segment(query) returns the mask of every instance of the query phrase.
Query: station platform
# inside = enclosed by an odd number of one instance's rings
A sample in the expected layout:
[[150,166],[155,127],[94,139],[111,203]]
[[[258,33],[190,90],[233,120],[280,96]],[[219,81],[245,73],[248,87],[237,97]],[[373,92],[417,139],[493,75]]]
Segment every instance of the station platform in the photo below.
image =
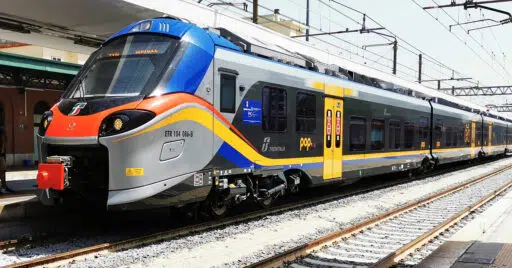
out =
[[6,221],[18,219],[26,217],[35,216],[44,213],[45,209],[38,201],[35,194],[35,190],[37,186],[36,181],[37,170],[17,170],[13,171],[8,171],[6,175],[7,183],[8,187],[15,191],[15,193],[10,193],[0,194],[0,221]]
[[504,196],[481,214],[477,216],[419,264],[418,267],[452,267],[456,268],[463,267],[512,267],[512,190]]
[[[18,194],[30,193],[33,194],[37,186],[36,178],[37,174],[37,169],[30,169],[28,170],[15,170],[7,172],[6,177],[8,187],[12,189]],[[3,195],[0,195],[0,199],[3,196],[10,196],[7,194]]]

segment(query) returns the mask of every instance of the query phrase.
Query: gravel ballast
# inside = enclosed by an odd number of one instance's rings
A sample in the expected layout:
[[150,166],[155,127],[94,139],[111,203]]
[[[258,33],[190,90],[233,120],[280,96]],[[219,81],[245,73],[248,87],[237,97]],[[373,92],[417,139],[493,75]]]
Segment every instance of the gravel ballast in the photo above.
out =
[[[260,260],[281,251],[286,250],[331,232],[350,226],[394,208],[462,183],[500,168],[512,164],[512,159],[503,159],[488,164],[392,187],[315,206],[291,211],[240,224],[193,235],[140,248],[104,255],[98,255],[84,260],[76,261],[69,265],[73,267],[118,267],[122,266],[145,267],[195,267],[228,266],[237,267],[246,265]],[[20,257],[14,254],[0,255],[0,264],[6,264],[20,261]],[[40,250],[40,256],[44,256],[44,250]]]

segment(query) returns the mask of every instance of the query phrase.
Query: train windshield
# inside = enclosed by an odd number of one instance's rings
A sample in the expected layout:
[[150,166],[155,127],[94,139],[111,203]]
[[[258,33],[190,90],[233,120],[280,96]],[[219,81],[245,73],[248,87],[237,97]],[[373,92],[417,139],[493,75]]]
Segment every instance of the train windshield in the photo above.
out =
[[155,88],[163,72],[175,53],[179,40],[167,36],[147,34],[140,34],[121,37],[112,41],[94,53],[87,62],[80,73],[69,87],[63,98],[99,98],[112,96],[116,97],[125,96],[135,96],[148,94]]

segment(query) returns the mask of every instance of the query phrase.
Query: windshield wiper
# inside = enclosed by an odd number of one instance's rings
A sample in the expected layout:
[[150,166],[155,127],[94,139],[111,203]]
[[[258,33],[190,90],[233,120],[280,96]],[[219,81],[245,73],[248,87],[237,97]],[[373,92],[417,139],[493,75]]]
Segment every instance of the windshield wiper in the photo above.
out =
[[85,95],[85,90],[83,86],[83,80],[88,76],[86,76],[82,78],[79,78],[78,83],[79,99],[83,102],[87,102]]

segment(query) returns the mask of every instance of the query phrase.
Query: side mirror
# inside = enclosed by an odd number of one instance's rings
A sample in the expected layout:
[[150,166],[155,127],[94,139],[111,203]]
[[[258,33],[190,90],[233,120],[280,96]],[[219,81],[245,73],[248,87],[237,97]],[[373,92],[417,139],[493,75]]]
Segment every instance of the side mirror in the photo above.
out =
[[245,86],[239,86],[239,91],[241,92],[245,91]]

